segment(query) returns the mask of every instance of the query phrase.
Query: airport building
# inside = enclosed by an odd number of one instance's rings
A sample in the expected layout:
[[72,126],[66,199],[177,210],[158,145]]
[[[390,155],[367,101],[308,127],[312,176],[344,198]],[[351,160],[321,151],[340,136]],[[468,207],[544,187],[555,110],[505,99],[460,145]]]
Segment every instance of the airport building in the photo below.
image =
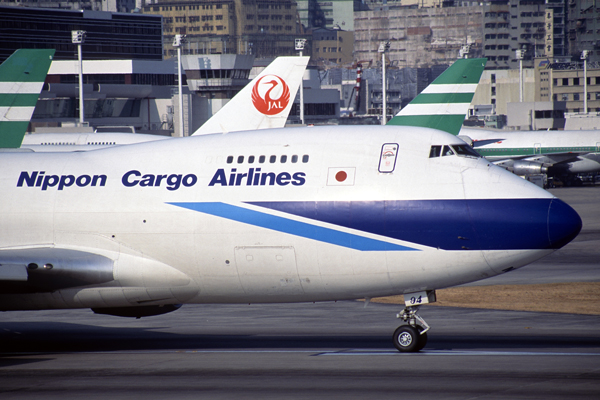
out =
[[162,61],[162,17],[132,13],[114,13],[84,10],[77,11],[20,7],[0,7],[0,62],[5,60],[16,50],[22,48],[51,48],[56,50],[55,60],[70,60],[77,59],[77,47],[72,42],[71,30],[86,30],[86,36],[82,48],[83,58],[89,60],[128,59]]
[[[321,82],[320,71],[314,67],[308,67],[303,78],[304,98],[304,120],[305,124],[328,124],[337,125],[340,117],[340,93],[338,89],[333,88],[323,87]],[[288,124],[300,124],[300,113],[299,94],[298,92],[288,118]]]
[[[89,126],[96,128],[106,126],[133,126],[137,132],[170,135],[174,132],[175,106],[177,102],[176,93],[176,65],[174,60],[161,61],[145,60],[83,60],[84,119]],[[52,62],[44,87],[37,104],[32,118],[31,127],[33,131],[39,128],[64,127],[77,125],[79,119],[78,62],[70,60],[57,60]]]
[[[193,133],[266,66],[272,60],[261,60],[254,66],[254,55],[208,55],[196,56],[188,55],[181,58],[185,74],[183,84],[183,124],[179,124],[179,100],[176,82],[176,59],[172,58],[164,61],[132,60],[87,60],[83,61],[84,79],[84,117],[90,131],[112,127],[131,127],[137,132],[173,136],[187,136]],[[79,114],[77,61],[63,60],[53,62],[32,118],[30,131],[35,132],[58,128],[62,131],[78,124]],[[336,123],[340,115],[339,91],[329,88],[321,88],[318,71],[313,69],[305,74],[304,86],[305,124]],[[300,123],[299,96],[297,95],[288,120],[291,125]]]
[[40,8],[78,11],[79,10],[96,11],[119,12],[128,13],[136,9],[136,0],[79,0],[75,1],[59,0],[0,0],[0,5],[23,7]]
[[[520,101],[520,78],[518,69],[487,70],[483,73],[473,99],[474,107],[488,110],[488,115],[506,115],[508,128],[523,130],[558,129],[600,129],[600,64],[596,62],[588,62],[587,71],[583,70],[583,62],[552,63],[546,58],[535,59],[536,67],[523,69],[523,78],[522,101]],[[585,109],[584,100],[587,96],[587,112]],[[584,86],[584,75],[588,84]]]

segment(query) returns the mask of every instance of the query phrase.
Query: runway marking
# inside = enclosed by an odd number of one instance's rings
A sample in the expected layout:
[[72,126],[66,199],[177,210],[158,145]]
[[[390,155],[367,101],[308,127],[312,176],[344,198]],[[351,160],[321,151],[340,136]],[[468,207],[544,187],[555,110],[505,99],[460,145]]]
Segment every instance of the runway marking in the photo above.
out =
[[600,356],[600,353],[584,353],[562,352],[543,352],[521,351],[492,351],[436,350],[423,350],[417,353],[401,353],[397,351],[389,350],[376,351],[355,349],[353,350],[331,352],[323,352],[315,355],[320,356]]
[[100,351],[60,352],[1,352],[0,356],[26,356],[52,354],[225,354],[229,353],[236,354],[307,354],[318,357],[325,356],[600,356],[600,353],[555,352],[513,351],[480,351],[458,350],[423,350],[417,353],[401,353],[395,350],[352,349],[319,351],[314,349],[310,350],[295,350],[291,349],[273,350],[260,349],[254,350],[211,350],[190,349],[186,350],[134,350]]

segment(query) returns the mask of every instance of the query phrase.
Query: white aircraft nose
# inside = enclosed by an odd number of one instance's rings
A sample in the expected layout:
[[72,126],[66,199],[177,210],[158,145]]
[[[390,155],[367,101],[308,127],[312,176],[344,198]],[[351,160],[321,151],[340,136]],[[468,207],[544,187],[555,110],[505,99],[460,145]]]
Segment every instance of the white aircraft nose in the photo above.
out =
[[551,202],[548,209],[548,220],[547,224],[548,232],[548,237],[550,244],[549,248],[558,249],[564,246],[576,237],[582,229],[582,220],[576,211],[570,206],[561,200],[556,198],[554,198]]

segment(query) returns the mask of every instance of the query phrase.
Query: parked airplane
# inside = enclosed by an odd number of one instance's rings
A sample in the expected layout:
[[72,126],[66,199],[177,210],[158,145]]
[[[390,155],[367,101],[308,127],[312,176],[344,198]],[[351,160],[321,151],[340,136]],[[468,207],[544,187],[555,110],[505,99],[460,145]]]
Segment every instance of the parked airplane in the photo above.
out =
[[[218,133],[224,133],[236,131],[284,127],[309,59],[309,57],[278,57],[192,135],[200,135]],[[166,139],[169,137],[147,134],[136,134],[120,132],[86,133],[41,133],[29,135],[25,135],[27,124],[19,129],[12,129],[11,134],[19,133],[23,137],[21,148],[47,152],[50,151],[57,152],[90,150],[124,144],[129,144]],[[46,73],[37,76],[38,80],[43,83]],[[0,129],[0,138],[5,135]],[[0,141],[0,147],[12,147],[7,145],[2,146]],[[41,85],[37,93],[41,92]],[[29,50],[33,52],[38,50]]]
[[471,144],[480,154],[496,164],[519,175],[545,174],[561,177],[569,184],[578,184],[576,174],[600,171],[600,131],[491,131],[480,129],[463,128],[460,134],[461,138]]
[[[470,105],[484,65],[477,64],[474,69],[462,71],[456,75],[442,74],[407,106],[388,122],[389,125],[430,126],[457,135],[483,156],[495,164],[519,175],[546,174],[561,177],[568,184],[577,183],[575,174],[600,171],[600,131],[493,131],[470,128],[461,128],[466,111]],[[456,84],[459,76],[462,80],[462,84]]]
[[0,65],[0,133],[0,147],[11,148],[19,148],[22,138],[26,131],[32,115],[53,57],[55,50],[41,50],[19,49]]
[[489,277],[519,268],[560,248],[578,235],[582,221],[573,209],[549,193],[484,160],[458,137],[431,128],[388,126],[329,126],[288,129],[276,129],[200,136],[108,148],[91,152],[51,153],[5,153],[0,159],[0,310],[91,308],[98,313],[138,317],[174,311],[183,303],[254,303],[327,301],[404,294],[406,305],[398,316],[408,323],[395,330],[392,341],[399,351],[417,351],[425,346],[429,327],[418,314],[418,306],[435,300],[435,290]]

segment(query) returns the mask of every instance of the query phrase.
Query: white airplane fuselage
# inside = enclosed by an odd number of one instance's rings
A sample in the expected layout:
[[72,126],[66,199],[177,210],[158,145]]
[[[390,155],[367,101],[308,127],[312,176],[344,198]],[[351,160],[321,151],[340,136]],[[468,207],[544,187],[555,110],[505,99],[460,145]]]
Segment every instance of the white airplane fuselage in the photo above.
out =
[[534,160],[549,166],[556,166],[559,172],[564,172],[573,174],[595,172],[600,172],[600,131],[596,130],[584,131],[494,131],[466,128],[461,130],[460,134],[468,137],[473,140],[475,149],[488,159],[493,162],[511,159]]
[[87,151],[94,150],[121,145],[136,144],[138,143],[169,139],[171,136],[163,136],[157,135],[122,132],[102,132],[100,133],[43,133],[29,134],[24,136],[21,146],[22,149],[28,149],[37,152],[56,152]]
[[[442,288],[487,278],[522,266],[548,254],[570,241],[579,231],[582,223],[575,211],[549,193],[481,158],[456,156],[429,158],[431,145],[465,144],[459,139],[443,132],[422,128],[356,126],[283,129],[173,139],[78,153],[3,154],[0,159],[0,259],[9,264],[36,265],[26,273],[36,278],[35,288],[0,294],[0,310],[56,308],[120,307],[188,303],[237,303],[323,301],[383,296]],[[75,283],[65,283],[60,276],[80,279]]]

